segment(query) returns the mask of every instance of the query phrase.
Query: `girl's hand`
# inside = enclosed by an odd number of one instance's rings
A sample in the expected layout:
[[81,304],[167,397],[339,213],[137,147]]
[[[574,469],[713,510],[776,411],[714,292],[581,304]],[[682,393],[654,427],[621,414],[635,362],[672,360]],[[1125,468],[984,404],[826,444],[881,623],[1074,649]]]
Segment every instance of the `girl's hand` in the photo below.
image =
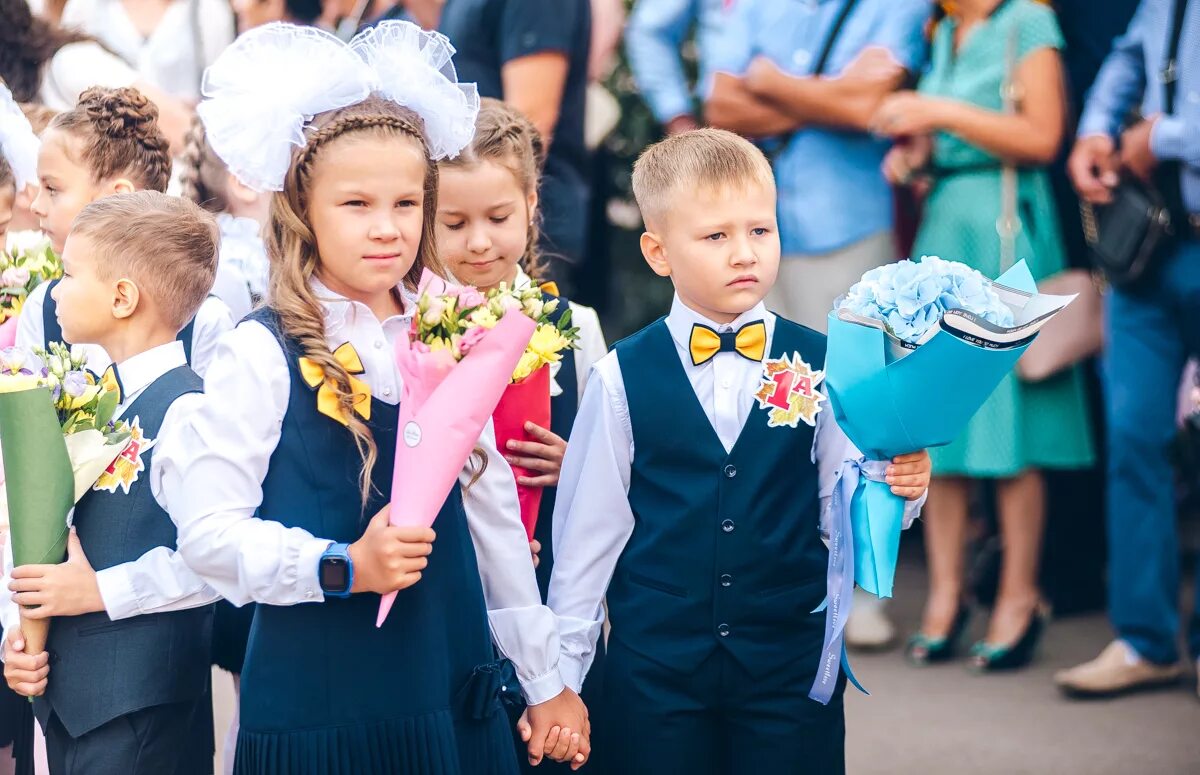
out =
[[394,527],[389,524],[389,506],[386,506],[371,519],[363,536],[347,548],[355,571],[351,592],[373,592],[381,595],[407,588],[419,582],[437,534],[430,528],[408,527]]
[[517,483],[523,486],[540,487],[550,487],[557,486],[563,458],[566,450],[566,441],[554,433],[531,422],[526,422],[524,428],[535,440],[530,442],[510,440],[507,445],[506,461],[511,465],[537,472],[537,476],[517,476]]
[[943,128],[945,123],[945,102],[939,99],[927,97],[912,91],[899,91],[885,98],[870,122],[870,131],[878,135],[892,137],[926,135]]
[[931,476],[931,461],[927,451],[922,451],[898,456],[894,458],[886,473],[886,481],[891,487],[892,493],[911,501],[917,500],[927,491]]
[[531,553],[533,565],[535,569],[539,566],[540,561],[539,554],[542,547],[539,541],[535,540],[530,541],[529,545]]

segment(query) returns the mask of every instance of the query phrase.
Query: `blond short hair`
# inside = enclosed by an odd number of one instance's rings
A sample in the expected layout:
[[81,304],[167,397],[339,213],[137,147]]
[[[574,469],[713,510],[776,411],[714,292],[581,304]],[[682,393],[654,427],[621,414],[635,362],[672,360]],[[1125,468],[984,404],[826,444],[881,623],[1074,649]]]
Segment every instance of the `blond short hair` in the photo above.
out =
[[770,164],[759,149],[741,136],[725,130],[704,128],[673,135],[648,147],[640,156],[634,166],[632,182],[635,198],[646,222],[659,220],[674,208],[673,197],[679,190],[716,189],[727,187],[739,189],[752,185],[774,188],[774,179]]
[[192,319],[212,288],[217,270],[219,233],[215,218],[191,201],[155,191],[141,191],[107,196],[88,204],[75,219],[71,233],[89,238],[97,253],[97,274],[105,281],[126,277],[136,284],[140,292],[150,297],[161,312],[164,321],[179,331]]

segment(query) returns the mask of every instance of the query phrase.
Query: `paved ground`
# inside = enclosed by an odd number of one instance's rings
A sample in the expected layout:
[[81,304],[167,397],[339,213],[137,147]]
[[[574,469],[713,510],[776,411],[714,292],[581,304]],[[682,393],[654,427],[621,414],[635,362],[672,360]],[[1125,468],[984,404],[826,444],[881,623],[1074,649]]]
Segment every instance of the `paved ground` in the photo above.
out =
[[[873,694],[869,698],[852,691],[847,700],[848,736],[847,753],[849,774],[934,774],[1010,775],[1052,773],[1056,775],[1200,775],[1200,707],[1193,675],[1176,688],[1114,700],[1079,702],[1061,698],[1051,683],[1053,671],[1092,658],[1112,635],[1102,615],[1055,620],[1044,638],[1040,658],[1028,669],[1018,674],[977,676],[967,672],[961,663],[920,669],[910,667],[899,652],[852,656],[856,675]],[[889,609],[905,634],[917,627],[926,582],[918,556],[905,556],[897,578],[897,596]],[[973,618],[968,644],[982,635],[986,624],[983,611]]]

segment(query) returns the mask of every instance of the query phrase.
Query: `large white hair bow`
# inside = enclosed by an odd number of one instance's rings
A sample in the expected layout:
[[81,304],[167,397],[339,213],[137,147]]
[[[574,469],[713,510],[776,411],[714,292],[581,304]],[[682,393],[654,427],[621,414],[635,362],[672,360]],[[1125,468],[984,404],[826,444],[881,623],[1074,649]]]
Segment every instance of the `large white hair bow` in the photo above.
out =
[[14,99],[9,89],[0,81],[0,151],[13,171],[18,191],[37,182],[37,158],[40,147],[40,142],[30,123]]
[[212,149],[241,182],[258,191],[282,191],[294,148],[305,145],[304,129],[313,116],[360,102],[374,92],[414,111],[422,121],[431,156],[435,160],[456,156],[473,136],[480,101],[474,84],[459,84],[451,59],[455,51],[446,36],[403,21],[386,21],[355,36],[349,44],[319,29],[276,22],[255,28],[238,37],[205,72],[201,88],[205,99],[197,108]]

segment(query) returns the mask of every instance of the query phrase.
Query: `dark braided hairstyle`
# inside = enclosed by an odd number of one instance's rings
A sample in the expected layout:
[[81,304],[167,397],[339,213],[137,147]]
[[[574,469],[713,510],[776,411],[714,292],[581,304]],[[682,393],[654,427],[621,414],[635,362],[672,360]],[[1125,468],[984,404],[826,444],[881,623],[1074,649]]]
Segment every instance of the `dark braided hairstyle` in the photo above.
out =
[[355,398],[347,372],[327,345],[323,310],[309,282],[321,264],[315,237],[308,220],[307,201],[314,165],[319,161],[323,148],[348,134],[401,138],[415,144],[427,161],[424,182],[423,223],[416,259],[404,282],[415,290],[425,267],[442,276],[446,275],[437,253],[434,232],[437,203],[438,168],[430,159],[421,120],[414,112],[373,94],[362,102],[316,116],[307,132],[307,144],[295,152],[281,191],[272,196],[269,223],[265,240],[271,268],[270,306],[278,313],[283,334],[299,342],[303,355],[321,367],[332,385],[363,462],[359,485],[364,507],[371,491],[371,474],[379,453],[370,429],[353,410]]
[[71,43],[93,40],[86,35],[61,28],[32,14],[26,0],[0,0],[0,79],[6,83],[17,102],[34,102],[38,100],[45,66],[60,48]]
[[196,116],[186,137],[183,152],[179,160],[180,165],[179,178],[182,196],[200,205],[210,212],[218,214],[228,211],[229,205],[225,184],[227,169],[207,141],[203,122]]
[[[482,98],[473,139],[456,158],[443,160],[440,165],[447,168],[471,168],[485,161],[495,162],[512,172],[525,195],[537,191],[544,166],[547,150],[540,133],[520,111],[496,98]],[[540,228],[540,213],[530,213],[525,252],[521,258],[522,269],[537,283],[541,279],[545,268],[539,248]]]
[[99,181],[127,175],[138,189],[165,192],[171,174],[171,158],[167,140],[157,123],[158,109],[154,103],[136,89],[92,87],[83,93],[74,108],[55,117],[48,129],[63,131],[82,141],[82,162],[91,172],[94,180]]

